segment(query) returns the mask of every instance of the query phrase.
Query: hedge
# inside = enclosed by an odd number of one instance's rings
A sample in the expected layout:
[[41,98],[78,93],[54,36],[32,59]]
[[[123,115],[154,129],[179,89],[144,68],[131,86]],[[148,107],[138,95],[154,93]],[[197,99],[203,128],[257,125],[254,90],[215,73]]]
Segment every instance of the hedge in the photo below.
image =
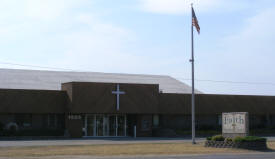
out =
[[265,142],[266,140],[266,138],[263,138],[255,136],[247,136],[245,137],[236,137],[232,140],[235,142]]
[[209,141],[211,140],[212,141],[226,141],[241,142],[262,142],[260,141],[265,142],[266,140],[266,138],[265,138],[254,136],[239,137],[239,136],[232,139],[233,138],[226,138],[221,135],[214,135],[216,136],[208,137],[205,139]]
[[63,136],[64,134],[64,130],[60,129],[32,129],[28,130],[22,130],[14,131],[6,130],[0,131],[0,136]]
[[241,148],[246,149],[261,150],[265,150],[267,149],[266,138],[263,138],[254,136],[238,137],[233,138],[235,139],[229,138],[225,138],[221,135],[217,135],[212,137],[207,137],[207,141],[205,143],[205,147],[225,148]]

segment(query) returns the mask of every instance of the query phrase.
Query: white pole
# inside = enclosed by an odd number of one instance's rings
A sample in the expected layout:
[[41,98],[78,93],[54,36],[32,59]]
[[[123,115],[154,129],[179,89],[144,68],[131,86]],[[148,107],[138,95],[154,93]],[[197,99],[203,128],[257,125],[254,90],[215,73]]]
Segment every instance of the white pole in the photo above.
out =
[[124,136],[127,136],[127,116],[125,114],[124,119],[125,119],[124,122]]
[[94,130],[93,135],[96,136],[97,136],[97,132],[98,134],[97,130],[97,126],[96,115],[93,115],[94,124],[94,128],[93,132]]
[[192,67],[192,97],[191,101],[192,105],[192,142],[193,144],[197,143],[195,141],[195,100],[194,83],[194,51],[193,34],[193,21],[192,23],[193,19],[193,4],[191,4],[191,11],[192,15],[191,20],[191,60],[190,60]]
[[87,133],[87,127],[88,129],[87,122],[87,114],[85,114],[85,136],[89,135]]
[[116,126],[115,129],[116,127],[115,131],[115,135],[118,136],[118,116],[117,114],[115,120],[116,118]]
[[134,127],[134,138],[136,138],[136,124]]

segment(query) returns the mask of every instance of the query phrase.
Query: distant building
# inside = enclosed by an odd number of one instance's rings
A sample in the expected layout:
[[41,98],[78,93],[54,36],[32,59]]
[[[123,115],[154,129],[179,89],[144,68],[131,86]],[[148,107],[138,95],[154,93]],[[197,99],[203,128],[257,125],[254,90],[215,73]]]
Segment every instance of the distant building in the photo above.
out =
[[[190,97],[191,88],[187,85],[175,79],[168,76],[124,74],[99,73],[89,72],[66,72],[27,70],[0,69],[0,136],[6,136],[10,135],[19,136],[53,136],[64,135],[72,137],[99,136],[134,136],[134,127],[136,127],[136,136],[176,136],[178,131],[190,130],[191,124],[191,95]],[[275,96],[269,96],[227,95],[216,95],[204,94],[200,91],[196,91],[196,122],[198,130],[216,129],[221,127],[221,112],[249,112],[251,128],[275,127]]]

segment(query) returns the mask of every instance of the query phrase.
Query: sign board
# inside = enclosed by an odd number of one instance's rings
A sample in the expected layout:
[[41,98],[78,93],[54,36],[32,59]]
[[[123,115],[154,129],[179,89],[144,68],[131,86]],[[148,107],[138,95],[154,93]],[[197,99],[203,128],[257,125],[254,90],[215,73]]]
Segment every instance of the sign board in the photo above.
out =
[[246,112],[231,112],[229,113],[222,113],[222,130],[223,136],[228,137],[243,136],[247,136],[249,132],[248,130],[249,126],[248,117],[248,113]]

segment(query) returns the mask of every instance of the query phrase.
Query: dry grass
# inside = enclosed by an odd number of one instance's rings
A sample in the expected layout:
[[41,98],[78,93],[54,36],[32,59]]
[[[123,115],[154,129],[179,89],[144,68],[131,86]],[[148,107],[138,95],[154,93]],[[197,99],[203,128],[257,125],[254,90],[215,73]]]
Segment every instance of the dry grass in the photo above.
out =
[[[149,144],[145,143],[143,144],[133,144],[99,145],[94,145],[72,146],[50,146],[28,147],[14,147],[0,148],[0,157],[19,157],[40,156],[44,156],[77,155],[91,155],[102,156],[125,155],[152,155],[156,154],[159,155],[166,154],[164,155],[191,154],[198,154],[221,153],[241,153],[254,152],[247,150],[231,149],[221,148],[207,148],[203,146],[203,142],[195,145],[193,145],[190,143],[176,143],[154,144]],[[275,142],[268,142],[269,148],[275,150]]]
[[275,141],[271,141],[267,142],[268,149],[269,147],[270,149],[275,151]]

